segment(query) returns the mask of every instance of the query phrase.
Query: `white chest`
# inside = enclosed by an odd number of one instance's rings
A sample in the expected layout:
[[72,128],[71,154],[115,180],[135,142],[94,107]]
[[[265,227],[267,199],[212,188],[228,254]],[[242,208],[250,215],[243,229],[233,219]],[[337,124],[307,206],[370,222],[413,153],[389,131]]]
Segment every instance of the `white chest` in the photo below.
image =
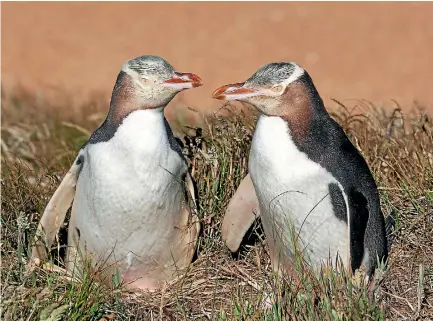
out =
[[81,234],[90,248],[95,252],[103,252],[104,248],[116,246],[116,251],[121,253],[131,251],[137,254],[151,251],[149,247],[158,240],[164,247],[164,239],[168,239],[179,219],[184,189],[182,178],[187,169],[186,165],[177,153],[171,149],[163,120],[163,114],[153,111],[136,111],[126,118],[120,126],[113,138],[108,141],[86,146],[84,153],[84,165],[78,180],[74,205],[77,225],[81,230]]
[[290,253],[293,246],[291,235],[298,235],[298,247],[307,248],[307,252],[312,260],[318,262],[334,252],[339,251],[341,256],[346,255],[347,245],[347,225],[335,217],[329,191],[329,183],[335,183],[341,187],[334,177],[324,168],[309,159],[305,153],[300,152],[290,137],[290,131],[285,121],[278,117],[261,116],[258,122],[252,143],[249,160],[249,170],[259,201],[263,224],[267,235],[274,235],[276,239],[281,239]]

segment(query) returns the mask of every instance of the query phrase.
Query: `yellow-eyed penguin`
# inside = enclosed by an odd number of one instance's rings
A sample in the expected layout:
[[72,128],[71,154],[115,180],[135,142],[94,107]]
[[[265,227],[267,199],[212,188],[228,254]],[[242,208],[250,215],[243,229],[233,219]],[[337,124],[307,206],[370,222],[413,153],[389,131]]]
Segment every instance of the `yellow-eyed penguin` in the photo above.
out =
[[309,74],[298,63],[270,63],[261,68],[245,82],[226,85],[217,89],[213,94],[214,99],[235,100],[251,104],[261,112],[253,137],[249,158],[249,173],[242,182],[229,205],[222,226],[222,236],[231,251],[236,251],[244,235],[256,216],[260,215],[269,246],[271,259],[274,270],[281,271],[280,264],[287,266],[289,271],[296,251],[303,254],[317,272],[323,263],[335,263],[337,254],[352,273],[362,266],[368,278],[374,270],[378,259],[386,259],[388,252],[384,218],[381,212],[379,197],[376,184],[364,159],[351,143],[343,130],[328,114]]
[[144,289],[153,290],[160,287],[164,281],[173,280],[177,276],[176,271],[188,265],[194,256],[199,229],[199,222],[188,203],[188,198],[194,202],[195,198],[193,184],[180,148],[164,115],[164,109],[178,92],[203,85],[196,74],[176,72],[168,62],[158,56],[142,56],[125,62],[115,82],[108,114],[102,125],[92,134],[87,143],[83,146],[69,171],[47,205],[38,227],[35,246],[31,254],[37,263],[47,258],[45,248],[50,248],[72,202],[72,207],[68,233],[67,270],[78,272],[85,260],[89,259],[94,270],[103,263],[101,279],[111,285],[112,277],[119,277],[131,289]]

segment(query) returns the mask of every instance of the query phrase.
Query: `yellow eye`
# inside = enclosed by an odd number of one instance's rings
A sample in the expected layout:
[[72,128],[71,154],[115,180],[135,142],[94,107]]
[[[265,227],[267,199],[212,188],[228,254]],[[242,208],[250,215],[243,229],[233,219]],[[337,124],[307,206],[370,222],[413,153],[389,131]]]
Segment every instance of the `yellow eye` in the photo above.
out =
[[275,92],[280,92],[282,90],[282,86],[280,85],[276,85],[272,87],[271,90]]

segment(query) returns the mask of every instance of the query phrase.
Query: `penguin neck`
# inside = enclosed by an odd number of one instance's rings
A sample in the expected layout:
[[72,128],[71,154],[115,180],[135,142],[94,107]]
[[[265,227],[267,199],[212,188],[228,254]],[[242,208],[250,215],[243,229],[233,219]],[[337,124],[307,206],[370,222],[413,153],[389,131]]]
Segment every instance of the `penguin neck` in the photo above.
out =
[[[106,142],[113,138],[123,123],[125,119],[139,111],[145,111],[145,118],[149,118],[150,122],[154,121],[158,123],[164,124],[163,110],[169,102],[169,99],[165,103],[158,107],[150,106],[146,106],[144,98],[140,96],[140,92],[129,75],[122,71],[119,74],[115,85],[112,94],[109,111],[104,121],[99,128],[96,129],[87,142],[82,148],[89,144],[95,144],[101,142]],[[141,125],[144,127],[146,122]]]
[[122,147],[128,150],[128,154],[139,154],[143,156],[148,155],[155,155],[160,151],[162,146],[168,146],[168,139],[164,121],[165,119],[163,111],[163,107],[156,109],[135,110],[125,117],[119,126],[115,135],[114,138]]
[[312,123],[316,120],[328,115],[321,98],[312,81],[311,77],[306,72],[296,81],[288,86],[281,100],[279,109],[282,111],[278,116],[282,118],[287,123],[291,133],[293,140],[300,142],[304,140],[304,138],[309,135]]
[[304,72],[304,73],[298,80],[305,90],[306,98],[308,99],[310,107],[312,107],[313,110],[317,112],[326,112],[326,110],[323,101],[318,92],[309,74],[305,71]]
[[122,71],[121,71],[118,76],[116,83],[113,89],[110,104],[110,108],[105,122],[111,126],[117,126],[131,113],[138,110],[155,110],[161,113],[168,103],[157,107],[146,104],[146,99],[140,94],[140,90],[134,82],[130,75]]

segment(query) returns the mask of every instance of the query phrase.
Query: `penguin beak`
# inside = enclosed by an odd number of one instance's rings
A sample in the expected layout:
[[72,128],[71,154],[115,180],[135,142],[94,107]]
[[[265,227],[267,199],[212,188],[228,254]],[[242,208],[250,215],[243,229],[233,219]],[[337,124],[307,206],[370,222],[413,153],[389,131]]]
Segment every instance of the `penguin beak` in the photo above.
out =
[[166,87],[172,88],[176,89],[180,91],[182,90],[189,89],[201,86],[203,85],[202,81],[200,77],[192,73],[187,73],[175,72],[173,77],[165,81],[164,81],[163,85]]
[[245,83],[237,83],[233,84],[229,84],[221,87],[215,90],[211,96],[215,99],[222,100],[243,100],[251,97],[260,95],[262,91],[260,91],[244,87]]

